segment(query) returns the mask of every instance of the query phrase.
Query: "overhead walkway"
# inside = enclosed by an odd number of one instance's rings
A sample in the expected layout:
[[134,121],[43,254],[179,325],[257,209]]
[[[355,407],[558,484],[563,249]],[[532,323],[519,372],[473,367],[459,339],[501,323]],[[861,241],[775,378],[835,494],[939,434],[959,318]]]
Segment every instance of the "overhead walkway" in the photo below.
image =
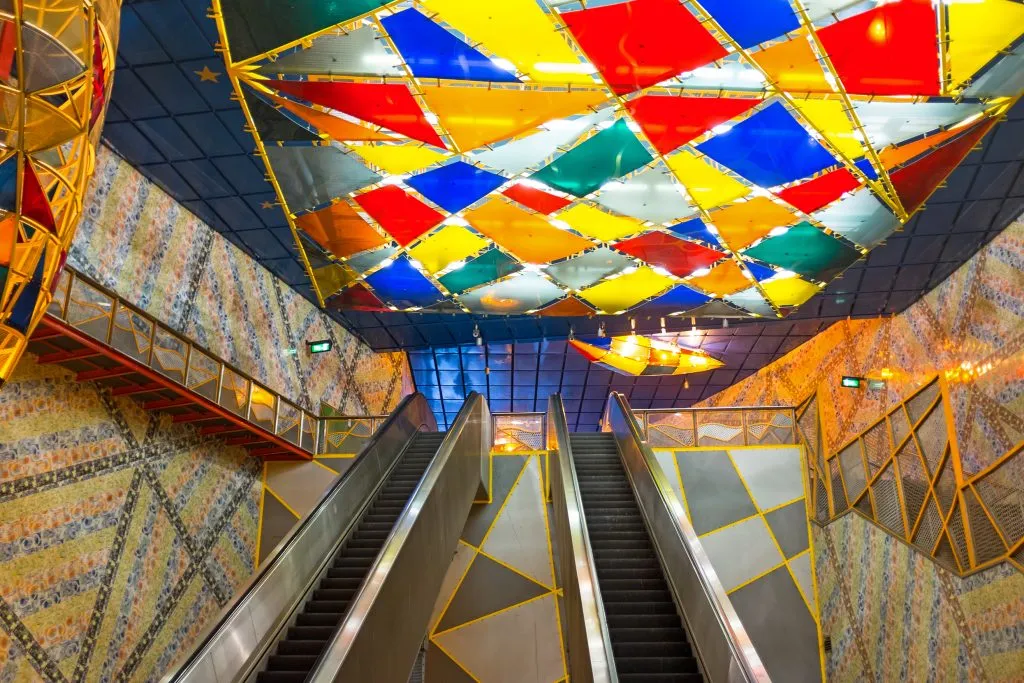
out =
[[483,397],[471,394],[448,432],[440,432],[423,396],[416,393],[406,398],[373,436],[356,461],[269,556],[263,566],[209,630],[194,651],[163,679],[168,683],[223,683],[253,680],[272,683],[347,681],[406,683],[424,639],[436,597],[475,497],[482,493],[491,443],[491,418]]

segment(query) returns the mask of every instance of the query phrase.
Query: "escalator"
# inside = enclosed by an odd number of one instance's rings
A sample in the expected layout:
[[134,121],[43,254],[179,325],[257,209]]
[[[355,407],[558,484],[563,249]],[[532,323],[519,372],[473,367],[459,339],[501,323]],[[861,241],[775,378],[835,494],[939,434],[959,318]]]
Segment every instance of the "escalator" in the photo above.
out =
[[621,394],[610,394],[600,433],[569,433],[560,396],[551,395],[546,416],[553,526],[559,582],[565,598],[562,625],[570,679],[607,683],[699,682],[721,683],[770,683],[769,677],[707,557],[677,497],[648,444],[643,439],[635,417]]
[[295,625],[289,628],[285,638],[278,643],[276,653],[270,656],[265,670],[259,673],[257,679],[260,683],[299,683],[304,682],[326,648],[335,631],[348,612],[352,599],[364,582],[401,513],[443,440],[445,432],[418,433],[413,439],[377,496],[360,520],[355,530],[335,556],[334,561],[297,617]]
[[619,682],[703,681],[686,634],[619,456],[614,435],[609,433],[575,434],[569,436],[589,538]]
[[343,475],[339,477],[264,561],[256,574],[200,639],[198,645],[162,679],[163,683],[226,683],[245,680],[272,683],[347,681],[406,683],[419,655],[434,603],[474,499],[487,493],[489,453],[492,440],[490,414],[483,396],[472,393],[447,432],[438,432],[435,419],[421,393],[406,397],[373,436]]

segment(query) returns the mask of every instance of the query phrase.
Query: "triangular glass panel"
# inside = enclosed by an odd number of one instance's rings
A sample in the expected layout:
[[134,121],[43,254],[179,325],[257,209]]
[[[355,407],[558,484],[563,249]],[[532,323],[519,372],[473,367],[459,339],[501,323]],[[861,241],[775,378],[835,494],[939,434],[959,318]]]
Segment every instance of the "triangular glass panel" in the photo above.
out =
[[456,162],[410,177],[404,182],[424,196],[451,213],[460,211],[496,189],[507,181],[504,177],[476,167],[461,161]]

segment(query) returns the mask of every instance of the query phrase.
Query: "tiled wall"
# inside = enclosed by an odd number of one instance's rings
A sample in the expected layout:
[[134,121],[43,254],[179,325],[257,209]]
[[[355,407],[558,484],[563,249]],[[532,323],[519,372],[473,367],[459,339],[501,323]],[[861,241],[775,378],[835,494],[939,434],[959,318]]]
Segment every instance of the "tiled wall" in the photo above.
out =
[[[114,399],[60,367],[38,365],[28,355],[0,395],[0,681],[156,680],[185,651],[252,572],[256,562],[262,486],[261,463],[239,449],[199,438],[195,431],[149,416],[128,399]],[[84,218],[68,262],[267,385],[318,413],[322,400],[345,414],[388,413],[412,387],[405,354],[376,354],[181,207],[108,150],[101,148]],[[310,358],[301,347],[306,339],[332,338],[334,351]],[[304,480],[292,478],[289,495],[303,500]],[[298,356],[283,352],[299,346]]]
[[0,681],[38,681],[154,680],[181,654],[250,575],[253,569],[260,489],[260,463],[238,448],[229,448],[145,413],[127,398],[112,398],[90,383],[77,383],[73,373],[57,366],[38,365],[26,355],[0,398]]
[[[380,414],[389,412],[413,386],[405,353],[375,353],[163,192],[107,148],[101,146],[83,220],[69,256],[70,265],[114,291],[275,390],[318,413],[321,400],[347,414]],[[312,357],[305,350],[305,341],[327,338],[334,342],[333,352]],[[287,355],[285,350],[298,348],[298,355]]]
[[[711,405],[797,404],[817,390],[827,447],[832,453],[937,373],[946,377],[950,387],[954,424],[966,475],[977,473],[1024,439],[1024,314],[1019,297],[1024,288],[1024,220],[1019,219],[948,279],[907,311],[892,318],[841,322],[751,377],[708,400]],[[815,532],[823,633],[832,637],[832,652],[825,663],[829,680],[920,680],[933,670],[940,680],[1020,680],[1024,666],[1024,574],[1004,564],[961,580],[859,516],[848,515]],[[850,390],[839,386],[842,375],[869,376],[887,368],[895,373],[884,391]]]

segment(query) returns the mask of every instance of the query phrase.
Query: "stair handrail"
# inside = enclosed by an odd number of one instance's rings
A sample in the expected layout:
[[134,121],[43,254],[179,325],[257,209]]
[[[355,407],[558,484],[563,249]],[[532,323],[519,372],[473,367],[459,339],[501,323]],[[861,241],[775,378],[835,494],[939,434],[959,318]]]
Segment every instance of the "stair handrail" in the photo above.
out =
[[770,677],[683,509],[682,503],[676,495],[649,445],[643,440],[637,419],[621,392],[612,392],[607,401],[603,423],[605,429],[613,434],[624,466],[663,568],[676,605],[685,623],[703,672],[711,682],[771,683]]
[[618,679],[610,637],[582,503],[563,404],[560,395],[554,394],[549,397],[547,409],[547,449],[554,462],[549,465],[549,474],[559,573],[564,595],[564,621],[563,625],[570,679],[574,681],[591,681],[595,683],[617,683]]
[[477,492],[482,484],[483,465],[493,442],[491,417],[485,397],[473,391],[467,398],[384,543],[361,586],[353,597],[349,609],[306,680],[312,683],[336,683],[344,681],[373,681],[377,683],[406,683],[419,653],[434,605]]
[[406,396],[371,438],[352,464],[323,494],[307,514],[299,520],[265,559],[260,567],[197,639],[195,647],[163,676],[160,683],[227,683],[245,678],[269,652],[280,633],[332,558],[340,544],[357,523],[367,502],[399,460],[410,440],[419,431],[437,431],[436,420],[423,394],[415,393]]

